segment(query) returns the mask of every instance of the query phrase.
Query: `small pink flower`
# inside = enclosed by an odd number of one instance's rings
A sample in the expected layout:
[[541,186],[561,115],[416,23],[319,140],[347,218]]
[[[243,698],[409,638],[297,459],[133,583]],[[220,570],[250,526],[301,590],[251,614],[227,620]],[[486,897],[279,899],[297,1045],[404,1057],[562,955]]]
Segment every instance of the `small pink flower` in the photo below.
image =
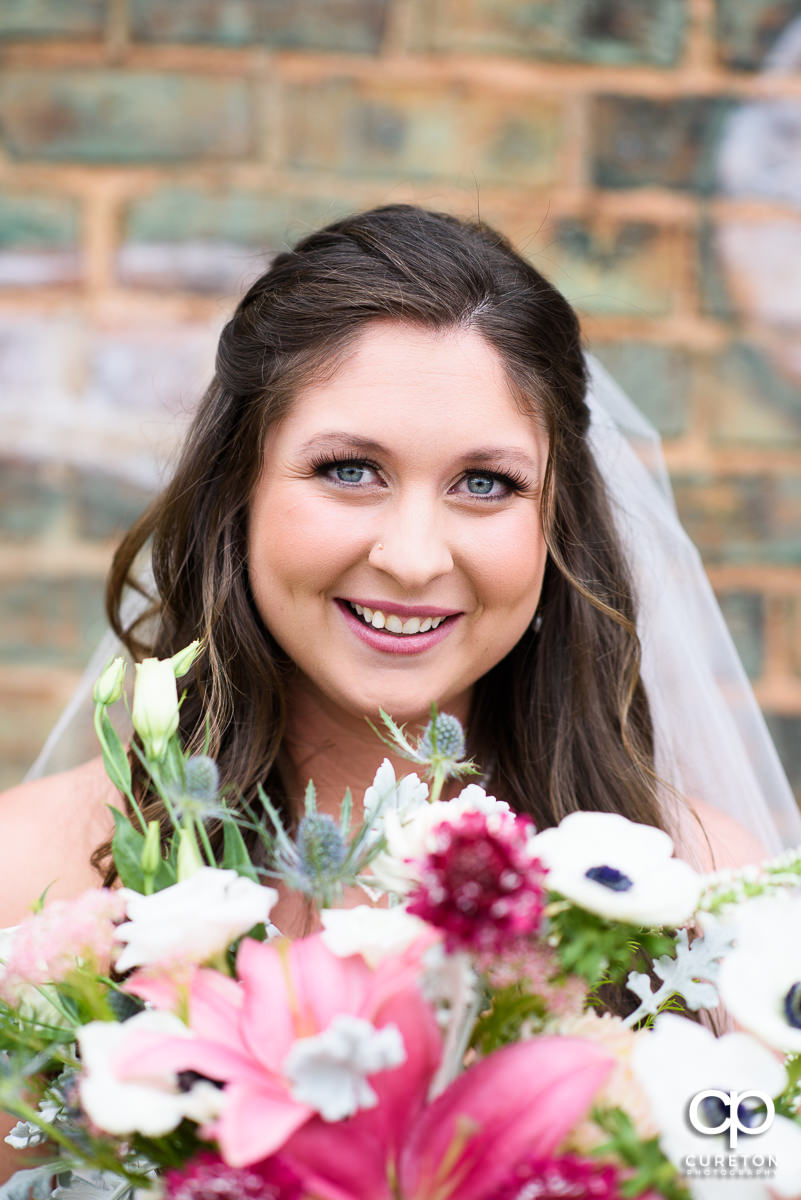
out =
[[301,1200],[302,1192],[301,1181],[295,1172],[277,1157],[242,1168],[229,1167],[217,1154],[203,1153],[180,1168],[167,1171],[164,1177],[164,1200]]
[[619,1186],[621,1177],[614,1166],[601,1164],[571,1155],[556,1157],[537,1157],[518,1164],[499,1187],[486,1195],[482,1200],[521,1200],[530,1198],[538,1200],[624,1200]]
[[18,1003],[30,987],[60,982],[82,965],[102,973],[108,970],[114,941],[115,924],[124,917],[125,900],[120,893],[102,888],[89,890],[72,900],[55,900],[25,920],[17,927],[0,970],[0,997],[12,1004]]
[[477,811],[464,813],[457,823],[444,822],[432,832],[434,845],[420,865],[421,882],[407,901],[407,911],[444,930],[447,951],[464,949],[495,956],[518,948],[526,936],[536,933],[540,925],[546,897],[544,880],[546,869],[529,848],[528,837],[532,824],[527,818],[504,812],[485,813]]

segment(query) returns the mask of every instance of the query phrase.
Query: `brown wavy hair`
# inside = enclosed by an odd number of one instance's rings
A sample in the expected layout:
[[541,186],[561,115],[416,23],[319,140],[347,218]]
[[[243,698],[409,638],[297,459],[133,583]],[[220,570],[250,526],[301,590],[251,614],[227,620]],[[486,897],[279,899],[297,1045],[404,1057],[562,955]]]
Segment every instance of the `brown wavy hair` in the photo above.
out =
[[[112,626],[135,658],[169,655],[199,636],[204,649],[190,676],[180,723],[184,744],[200,750],[207,738],[224,780],[252,799],[260,782],[292,821],[294,800],[285,791],[281,766],[289,663],[255,609],[248,579],[246,551],[249,500],[261,468],[265,434],[285,413],[303,386],[330,376],[369,322],[390,320],[431,330],[472,329],[499,353],[518,403],[546,428],[550,445],[540,509],[548,556],[540,604],[541,630],[529,629],[509,654],[476,683],[468,734],[470,753],[493,768],[493,785],[500,795],[544,828],[574,809],[615,811],[637,821],[661,826],[653,764],[653,738],[648,702],[641,680],[634,594],[604,486],[587,443],[586,371],[578,319],[564,297],[498,233],[487,226],[406,205],[391,205],[348,217],[304,238],[293,250],[279,254],[241,301],[220,336],[215,373],[190,429],[172,481],[131,529],[117,551],[107,587],[107,609]],[[120,614],[127,588],[142,590],[136,566],[149,543],[156,591],[143,615],[128,625]],[[163,815],[156,800],[148,801],[148,816]]]

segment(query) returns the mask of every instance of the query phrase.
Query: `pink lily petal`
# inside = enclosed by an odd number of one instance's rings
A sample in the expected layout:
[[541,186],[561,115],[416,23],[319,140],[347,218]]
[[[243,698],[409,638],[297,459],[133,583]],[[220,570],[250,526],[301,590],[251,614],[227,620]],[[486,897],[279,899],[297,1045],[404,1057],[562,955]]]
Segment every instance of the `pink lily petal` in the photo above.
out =
[[188,1037],[176,1037],[142,1031],[135,1039],[130,1039],[115,1057],[116,1069],[121,1078],[156,1077],[192,1070],[216,1082],[222,1082],[246,1080],[254,1086],[262,1086],[269,1077],[261,1066],[249,1056],[219,1043]]
[[237,1082],[226,1090],[226,1106],[217,1121],[210,1128],[218,1140],[221,1156],[227,1164],[233,1167],[243,1167],[266,1158],[281,1148],[286,1141],[311,1115],[311,1109],[293,1100],[284,1088],[257,1087]]
[[402,1152],[400,1166],[401,1193],[409,1200],[422,1200],[434,1193],[440,1200],[478,1200],[497,1186],[522,1157],[551,1154],[589,1107],[591,1100],[613,1066],[613,1059],[596,1044],[578,1038],[542,1037],[500,1049],[461,1075],[418,1118]]
[[329,1123],[315,1116],[286,1144],[281,1153],[302,1174],[307,1191],[329,1200],[390,1200],[393,1195],[388,1178],[389,1164],[394,1162],[412,1124],[423,1108],[430,1083],[439,1065],[441,1054],[441,1035],[432,1012],[417,988],[409,987],[388,998],[371,1018],[378,1027],[394,1022],[401,1030],[407,1055],[406,1061],[398,1067],[372,1075],[369,1081],[380,1099],[377,1107],[360,1111],[344,1122]]
[[328,1027],[335,1016],[344,1013],[358,1014],[362,1011],[373,973],[360,956],[339,957],[330,951],[319,934],[291,943],[290,962],[293,982],[299,995],[304,997],[308,1006],[308,1015],[314,1027],[305,1032],[296,1027],[296,1036],[319,1031]]
[[279,1069],[294,1039],[291,1004],[296,1003],[294,992],[288,989],[288,962],[291,946],[285,939],[272,943],[259,943],[252,939],[244,939],[240,945],[236,965],[237,973],[242,985],[244,997],[241,1018],[241,1035],[251,1054],[268,1069]]

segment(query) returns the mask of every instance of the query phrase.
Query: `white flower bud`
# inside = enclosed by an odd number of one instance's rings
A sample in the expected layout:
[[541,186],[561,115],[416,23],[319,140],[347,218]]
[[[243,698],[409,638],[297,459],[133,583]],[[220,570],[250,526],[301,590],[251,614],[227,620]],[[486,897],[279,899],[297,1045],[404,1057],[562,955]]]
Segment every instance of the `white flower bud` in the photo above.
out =
[[155,759],[163,757],[170,737],[177,731],[179,718],[177,689],[172,661],[150,658],[137,665],[132,715],[134,729],[142,740],[148,758]]
[[110,663],[106,667],[94,685],[93,695],[95,703],[104,706],[109,706],[119,700],[123,688],[126,666],[122,657],[117,657]]
[[176,678],[182,677],[190,668],[193,664],[200,650],[201,644],[200,639],[196,639],[183,649],[177,652],[170,660],[173,671]]

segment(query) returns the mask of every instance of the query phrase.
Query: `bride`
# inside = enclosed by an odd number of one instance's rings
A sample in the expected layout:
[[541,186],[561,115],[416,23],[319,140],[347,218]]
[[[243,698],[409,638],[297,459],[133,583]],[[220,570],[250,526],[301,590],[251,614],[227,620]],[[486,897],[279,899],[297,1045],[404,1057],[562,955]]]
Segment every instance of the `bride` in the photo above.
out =
[[[251,797],[259,781],[288,814],[311,776],[323,807],[337,807],[346,785],[360,796],[383,753],[363,718],[383,706],[400,722],[424,722],[432,700],[467,724],[469,751],[485,769],[488,788],[545,827],[573,809],[611,810],[671,830],[688,854],[719,863],[747,860],[770,842],[776,823],[792,840],[795,814],[766,736],[749,709],[746,753],[733,725],[751,701],[729,661],[709,665],[713,651],[693,631],[720,650],[721,635],[690,549],[692,595],[687,588],[687,548],[668,501],[613,423],[614,384],[595,373],[590,390],[577,317],[562,296],[495,231],[440,214],[398,204],[341,220],[280,255],[245,295],[220,338],[215,377],[198,411],[172,482],[131,530],[116,555],[107,591],[112,625],[134,657],[166,656],[199,635],[204,643],[182,710],[182,736],[199,747],[208,731],[222,775]],[[2,924],[12,924],[49,885],[51,898],[97,883],[111,829],[106,805],[116,798],[97,760],[69,772],[22,785],[4,798]],[[123,597],[130,587],[147,594],[133,622],[123,619]]]
[[[384,752],[365,721],[381,708],[414,727],[426,722],[431,701],[462,719],[487,788],[544,827],[577,809],[613,811],[670,830],[681,853],[706,866],[745,863],[800,837],[795,807],[701,572],[638,436],[643,432],[610,381],[584,357],[577,318],[565,299],[495,231],[399,204],[343,219],[281,254],[248,291],[221,335],[214,379],[200,406],[172,482],[126,536],[115,558],[107,593],[112,626],[133,657],[167,656],[197,637],[204,639],[180,714],[184,743],[200,748],[207,736],[223,777],[250,798],[260,782],[290,820],[308,779],[314,778],[321,810],[335,811],[347,786],[360,798]],[[67,896],[98,883],[109,862],[110,803],[120,803],[98,759],[62,774],[24,784],[3,796],[0,926],[16,924],[39,896]],[[287,896],[272,916],[285,933],[298,934],[303,916]],[[134,620],[122,616],[130,588],[143,597]]]

